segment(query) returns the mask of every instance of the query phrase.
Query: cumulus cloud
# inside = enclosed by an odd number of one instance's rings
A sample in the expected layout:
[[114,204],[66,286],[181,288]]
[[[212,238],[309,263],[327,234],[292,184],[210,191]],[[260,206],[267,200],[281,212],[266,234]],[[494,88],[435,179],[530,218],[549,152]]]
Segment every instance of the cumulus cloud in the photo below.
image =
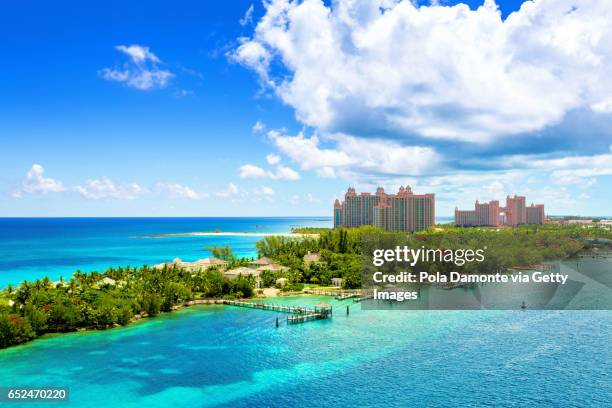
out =
[[535,162],[535,167],[551,170],[551,178],[559,184],[578,184],[585,188],[591,187],[596,184],[596,177],[601,176],[612,176],[612,154],[601,154],[603,155],[583,156],[575,156],[558,159],[544,160]]
[[[280,164],[280,159],[276,155],[272,160],[277,164],[274,170],[266,170],[258,166],[250,164],[243,165],[239,169],[239,174],[241,178],[246,179],[267,178],[275,180],[296,180],[300,179],[299,173],[287,166]],[[275,161],[277,157],[279,161]],[[271,165],[270,160],[269,159],[268,161]]]
[[[494,0],[487,0],[476,11],[463,4],[447,7],[417,7],[409,0],[338,0],[329,5],[321,1],[270,0],[264,3],[265,14],[258,23],[252,37],[243,39],[231,55],[232,59],[254,70],[266,84],[287,104],[293,107],[300,122],[322,131],[355,135],[392,133],[408,138],[441,139],[483,143],[505,136],[537,131],[561,121],[568,112],[578,109],[592,109],[603,114],[612,112],[612,81],[609,75],[612,57],[612,9],[606,0],[578,2],[571,0],[544,0],[524,2],[520,9],[503,20]],[[288,74],[274,76],[272,61],[278,62]]]
[[33,164],[29,171],[27,173],[23,181],[20,189],[10,194],[14,198],[22,198],[24,194],[37,194],[58,193],[66,190],[66,189],[61,181],[48,177],[44,176],[45,171],[43,166],[39,164]]
[[[510,155],[494,159],[503,162],[506,167],[512,169],[519,169],[537,171],[537,174],[545,174],[550,176],[551,181],[560,184],[579,184],[586,187],[594,186],[595,182],[595,177],[612,175],[612,153],[604,153],[606,154],[584,155],[575,155],[559,157],[550,157],[534,155]],[[488,163],[491,159],[486,159],[477,163]]]
[[184,198],[188,199],[195,200],[203,199],[209,197],[209,193],[198,192],[188,186],[176,183],[158,183],[157,186],[159,192],[168,196],[172,198]]
[[256,41],[252,41],[243,37],[239,38],[240,46],[234,51],[227,54],[231,60],[247,66],[256,72],[264,83],[270,86],[274,86],[274,83],[268,79],[268,71],[271,55],[262,44]]
[[240,178],[246,179],[253,178],[263,178],[268,177],[267,171],[260,167],[251,164],[247,164],[239,167]]
[[144,91],[157,88],[165,88],[174,74],[168,70],[159,68],[160,59],[147,47],[139,45],[119,45],[114,48],[129,57],[129,62],[124,63],[121,67],[109,68],[105,68],[100,71],[100,74],[105,80],[123,83],[127,86],[136,89]]
[[156,63],[160,62],[159,58],[155,54],[150,51],[149,47],[142,46],[138,45],[132,45],[128,46],[120,45],[115,47],[116,50],[121,52],[125,54],[131,58],[133,62],[138,64],[143,63],[146,61],[151,61]]
[[43,166],[39,164],[33,164],[31,168],[26,175],[26,177],[22,185],[23,192],[28,193],[40,193],[42,194],[60,192],[65,190],[62,182],[49,177],[44,176],[45,171]]
[[308,137],[301,133],[294,136],[282,134],[276,131],[270,131],[268,135],[273,144],[284,154],[299,164],[303,170],[315,170],[322,177],[335,177],[338,173],[348,177],[352,174],[383,174],[420,175],[431,171],[440,165],[440,156],[433,148],[417,146],[405,146],[386,140],[368,139],[358,138],[346,135],[336,135],[329,137],[332,147],[323,147],[320,138],[315,135]]
[[76,186],[74,189],[84,198],[97,200],[98,199],[126,199],[131,200],[137,198],[143,194],[148,193],[147,189],[135,183],[133,183],[122,185],[118,185],[106,177],[103,177],[98,179],[90,179],[83,185]]
[[277,180],[299,180],[301,177],[298,172],[289,167],[282,165],[278,165],[275,172],[270,173],[270,178]]

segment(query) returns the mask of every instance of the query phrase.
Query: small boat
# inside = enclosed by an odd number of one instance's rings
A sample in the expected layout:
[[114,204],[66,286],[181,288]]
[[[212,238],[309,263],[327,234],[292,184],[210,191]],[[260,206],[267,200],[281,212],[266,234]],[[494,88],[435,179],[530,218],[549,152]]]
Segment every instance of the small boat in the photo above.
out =
[[526,301],[523,301],[521,307],[522,310],[525,310],[527,307],[526,303],[524,302]]

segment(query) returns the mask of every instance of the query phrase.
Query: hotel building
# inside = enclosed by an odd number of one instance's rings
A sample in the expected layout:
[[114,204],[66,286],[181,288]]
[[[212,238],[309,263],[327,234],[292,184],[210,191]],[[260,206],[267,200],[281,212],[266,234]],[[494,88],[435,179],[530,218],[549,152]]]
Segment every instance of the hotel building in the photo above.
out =
[[386,194],[383,188],[379,187],[374,195],[366,192],[357,194],[354,188],[349,188],[345,195],[345,199],[342,203],[337,199],[334,204],[334,227],[358,227],[362,225],[370,225],[377,226],[386,230],[401,231],[418,231],[429,228],[435,224],[435,198],[434,194],[417,195],[412,192],[411,188],[401,186],[397,194]]
[[546,218],[543,204],[538,204],[534,205],[533,203],[528,207],[526,207],[526,224],[544,224]]
[[475,203],[475,210],[461,210],[455,209],[455,224],[459,226],[498,226],[500,221],[499,216],[500,210],[499,201],[491,201],[487,203],[481,203],[477,200]]
[[506,215],[506,224],[512,226],[523,225],[527,224],[526,207],[526,200],[525,196],[513,196],[515,197],[506,196],[506,206],[502,210]]
[[526,196],[513,196],[515,197],[506,196],[506,207],[500,207],[499,201],[491,201],[488,203],[480,203],[476,201],[474,210],[463,210],[455,209],[455,225],[460,226],[494,226],[505,225],[512,226],[538,224],[544,224],[545,220],[544,204],[526,206]]

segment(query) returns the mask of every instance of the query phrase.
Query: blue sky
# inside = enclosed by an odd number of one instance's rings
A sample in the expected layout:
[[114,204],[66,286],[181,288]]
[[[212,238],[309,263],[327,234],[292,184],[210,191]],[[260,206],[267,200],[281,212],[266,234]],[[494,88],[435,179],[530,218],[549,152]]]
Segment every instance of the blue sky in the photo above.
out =
[[475,200],[503,199],[506,194],[526,194],[529,201],[544,202],[550,214],[609,214],[612,182],[611,82],[607,77],[612,54],[609,28],[596,22],[610,15],[603,2],[593,1],[575,11],[571,2],[542,0],[520,10],[520,0],[482,6],[482,1],[469,1],[469,8],[448,1],[412,3],[387,0],[374,1],[294,2],[275,0],[265,4],[251,1],[213,2],[148,2],[146,8],[121,2],[14,2],[3,5],[0,15],[0,48],[5,62],[0,66],[0,137],[4,160],[0,161],[0,216],[118,216],[331,215],[331,204],[349,184],[368,191],[380,184],[390,190],[409,183],[416,192],[436,192],[439,215],[450,215],[455,205],[469,206]]

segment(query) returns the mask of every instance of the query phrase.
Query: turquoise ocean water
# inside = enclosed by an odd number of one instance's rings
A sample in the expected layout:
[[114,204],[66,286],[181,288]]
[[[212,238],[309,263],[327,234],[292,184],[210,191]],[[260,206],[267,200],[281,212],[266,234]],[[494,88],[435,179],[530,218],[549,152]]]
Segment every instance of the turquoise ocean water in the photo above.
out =
[[180,236],[157,238],[143,238],[161,234],[222,231],[230,232],[279,233],[289,232],[293,227],[309,226],[316,227],[329,227],[333,224],[330,218],[295,218],[22,218],[0,218],[0,287],[46,276],[56,281],[61,275],[67,278],[77,269],[84,271],[103,270],[111,266],[130,266],[150,265],[172,260],[177,257],[190,261],[211,256],[206,247],[230,245],[236,255],[252,257],[256,255],[255,242],[263,238],[259,236]]
[[[612,311],[364,311],[356,304],[315,297],[305,298],[278,298],[274,302],[304,305],[324,300],[334,304],[333,319],[286,327],[282,313],[218,306],[197,306],[113,330],[48,336],[25,345],[0,351],[0,386],[64,386],[70,389],[70,402],[50,406],[99,407],[302,407],[511,406],[609,407],[612,400]],[[191,228],[188,221],[169,221],[165,230],[160,225],[136,228],[110,227],[105,238],[91,231],[78,239],[79,232],[64,233],[58,238],[51,227],[39,228],[47,231],[47,242],[62,241],[53,248],[40,248],[24,234],[12,238],[13,259],[30,259],[28,266],[0,267],[0,274],[35,274],[46,268],[65,274],[74,263],[83,270],[116,260],[156,262],[173,256],[200,257],[203,243],[173,238],[153,239],[151,244],[115,238],[133,229],[149,234],[209,230],[204,224]],[[323,223],[330,221],[274,219],[273,223],[280,230],[292,224]],[[239,241],[245,255],[254,249],[247,243]],[[129,244],[141,248],[137,254],[129,254]],[[20,242],[35,251],[26,258],[27,249],[20,249]],[[243,226],[265,223],[248,219]],[[46,406],[50,404],[27,403],[23,407]],[[281,320],[281,328],[274,328],[277,315]],[[86,250],[88,241],[99,251]],[[71,261],[62,263],[62,250]],[[40,233],[31,240],[45,241]],[[111,249],[102,242],[116,242]],[[161,255],[147,245],[155,245]]]

